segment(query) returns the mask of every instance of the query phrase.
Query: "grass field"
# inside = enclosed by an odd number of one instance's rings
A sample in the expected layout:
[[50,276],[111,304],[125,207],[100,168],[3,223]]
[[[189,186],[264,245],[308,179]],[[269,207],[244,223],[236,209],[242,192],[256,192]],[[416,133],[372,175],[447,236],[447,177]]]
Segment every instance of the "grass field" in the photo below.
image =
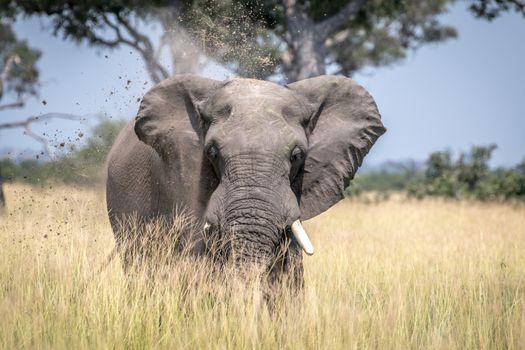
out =
[[5,186],[9,210],[0,220],[0,349],[29,348],[97,348],[136,349],[141,348],[194,349],[198,348],[317,349],[525,349],[525,206],[520,205],[432,200],[404,201],[397,199],[376,203],[347,200],[305,224],[316,248],[316,255],[305,258],[305,289],[303,298],[292,298],[269,312],[257,289],[248,287],[237,293],[228,293],[226,283],[202,276],[204,271],[196,271],[197,287],[187,291],[181,283],[196,268],[186,265],[179,268],[187,273],[183,280],[180,272],[148,283],[139,276],[135,281],[127,282],[117,260],[85,286],[85,282],[113,248],[114,243],[106,215],[103,191],[56,186],[37,189],[17,184]]

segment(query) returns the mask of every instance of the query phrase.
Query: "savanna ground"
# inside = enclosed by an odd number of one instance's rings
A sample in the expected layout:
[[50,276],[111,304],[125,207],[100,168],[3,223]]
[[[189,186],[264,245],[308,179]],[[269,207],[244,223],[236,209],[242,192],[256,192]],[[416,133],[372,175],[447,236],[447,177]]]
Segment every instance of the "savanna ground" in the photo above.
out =
[[[37,189],[22,185],[6,185],[8,211],[0,220],[0,349],[29,348],[113,348],[120,349],[149,348],[192,349],[196,348],[319,349],[525,349],[525,206],[516,204],[457,202],[437,200],[410,201],[393,199],[376,203],[359,200],[347,200],[305,224],[316,248],[316,255],[305,258],[305,288],[303,298],[285,298],[270,312],[257,287],[246,287],[228,294],[227,283],[211,278],[194,266],[183,263],[172,276],[155,279],[154,283],[138,276],[134,281],[127,281],[117,259],[86,285],[90,275],[101,265],[114,244],[105,209],[103,191],[56,186]],[[193,274],[197,280],[188,283],[199,288],[184,288]]]

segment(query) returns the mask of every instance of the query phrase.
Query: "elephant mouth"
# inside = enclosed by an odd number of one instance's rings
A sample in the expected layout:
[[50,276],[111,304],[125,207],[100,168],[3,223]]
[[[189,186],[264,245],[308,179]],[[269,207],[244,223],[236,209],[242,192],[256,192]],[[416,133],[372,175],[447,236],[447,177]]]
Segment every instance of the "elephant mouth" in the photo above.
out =
[[[315,250],[311,241],[306,231],[303,227],[301,221],[298,219],[291,224],[286,230],[289,237],[291,233],[297,243],[307,255],[313,255]],[[216,227],[214,227],[207,222],[203,225],[203,230],[206,236],[213,236],[214,234],[219,237],[221,237],[220,232],[221,230]]]
[[252,270],[255,268],[259,273],[268,275],[270,280],[276,280],[278,275],[294,270],[299,269],[302,271],[302,251],[309,255],[314,254],[314,248],[307,234],[299,220],[297,220],[285,229],[278,230],[280,239],[268,249],[262,249],[249,240],[245,239],[239,239],[234,230],[225,230],[217,226],[205,223],[203,227],[204,233],[206,250],[209,256],[216,262],[222,263],[220,265],[232,264],[239,270]]

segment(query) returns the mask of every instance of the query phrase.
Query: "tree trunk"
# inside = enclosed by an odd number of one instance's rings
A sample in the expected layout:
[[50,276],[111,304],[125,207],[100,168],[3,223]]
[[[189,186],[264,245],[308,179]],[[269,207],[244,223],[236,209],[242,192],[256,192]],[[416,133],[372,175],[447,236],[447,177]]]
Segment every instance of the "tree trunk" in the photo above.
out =
[[186,32],[185,29],[178,25],[172,25],[172,33],[169,37],[168,45],[171,56],[172,64],[172,70],[173,74],[192,73],[197,73],[203,69],[202,65],[200,61],[201,55],[200,50],[198,49],[193,41]]
[[3,190],[3,179],[1,173],[1,168],[0,171],[0,214],[1,212],[5,206],[5,198]]
[[293,0],[289,0],[285,2],[286,4],[286,15],[287,31],[289,34],[289,47],[288,51],[283,58],[284,68],[284,73],[288,84],[296,81],[321,75],[326,74],[324,38],[317,30],[315,23],[311,20],[303,7],[299,5]]
[[[178,14],[180,11],[179,6],[173,5],[162,9],[159,14],[159,18],[164,32],[162,37],[160,45],[166,45],[168,49],[171,59],[171,70],[172,74],[192,73],[197,73],[202,70],[203,66],[201,63],[202,52],[183,26],[179,23]],[[161,58],[157,56],[157,61]]]

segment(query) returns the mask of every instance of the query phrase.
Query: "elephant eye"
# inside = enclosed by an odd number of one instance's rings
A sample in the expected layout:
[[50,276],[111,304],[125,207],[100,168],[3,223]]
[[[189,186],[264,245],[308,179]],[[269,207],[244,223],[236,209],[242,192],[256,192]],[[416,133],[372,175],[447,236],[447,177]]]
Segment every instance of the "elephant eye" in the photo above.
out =
[[212,144],[213,145],[208,146],[206,151],[207,155],[211,160],[215,160],[218,158],[219,152],[216,146]]
[[213,113],[218,117],[228,118],[230,115],[232,110],[232,106],[228,104],[227,104],[218,109],[216,113]]
[[296,146],[292,151],[290,157],[291,162],[294,163],[301,161],[304,159],[304,152],[300,147]]

